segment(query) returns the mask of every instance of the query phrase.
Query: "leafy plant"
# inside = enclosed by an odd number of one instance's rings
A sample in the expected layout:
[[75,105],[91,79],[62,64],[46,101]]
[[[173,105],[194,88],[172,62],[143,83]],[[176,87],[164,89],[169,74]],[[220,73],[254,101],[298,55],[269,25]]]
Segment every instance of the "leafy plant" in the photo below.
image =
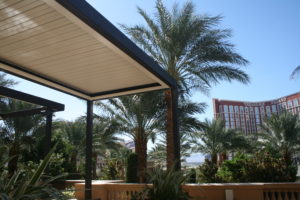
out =
[[200,166],[199,167],[199,181],[203,183],[214,183],[219,182],[219,180],[217,176],[218,169],[218,165],[214,162],[210,161],[212,160],[205,159],[205,162]]
[[159,200],[186,200],[190,199],[190,198],[187,192],[185,192],[182,188],[182,184],[184,184],[187,178],[187,177],[183,175],[181,171],[176,171],[173,169],[166,171],[160,168],[156,168],[151,174],[152,174],[149,179],[152,184],[152,187],[148,186],[140,193],[133,197],[132,200],[140,199]]
[[188,182],[191,183],[196,183],[196,176],[197,178],[196,170],[193,168],[192,168],[189,173],[189,178]]
[[[9,175],[7,170],[2,170],[0,175],[0,198],[4,200],[21,200],[48,199],[64,199],[64,195],[50,185],[50,183],[59,177],[50,178],[42,180],[42,176],[44,171],[48,165],[50,161],[52,155],[55,149],[56,145],[55,145],[46,156],[45,158],[34,172],[26,171],[20,169],[15,172],[12,176]],[[13,157],[11,157],[6,159],[0,163],[0,168],[5,168],[7,164]]]
[[243,154],[236,155],[234,159],[226,161],[222,165],[217,174],[218,177],[224,182],[290,182],[296,180],[297,166],[290,161],[288,165],[283,155],[277,152],[273,153],[267,151],[256,153],[256,154],[252,156],[248,156]]

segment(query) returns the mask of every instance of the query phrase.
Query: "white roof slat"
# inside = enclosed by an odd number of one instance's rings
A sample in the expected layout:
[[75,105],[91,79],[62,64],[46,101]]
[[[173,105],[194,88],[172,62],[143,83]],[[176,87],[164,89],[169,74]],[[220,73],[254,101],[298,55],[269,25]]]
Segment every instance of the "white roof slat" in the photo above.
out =
[[[11,0],[15,2],[5,6],[2,1],[0,12],[0,60],[0,68],[8,72],[85,99],[93,100],[135,93],[168,88],[174,85],[174,81],[151,59],[102,16],[90,7],[86,1],[76,0],[28,0],[21,1]],[[70,4],[70,8],[65,6]]]

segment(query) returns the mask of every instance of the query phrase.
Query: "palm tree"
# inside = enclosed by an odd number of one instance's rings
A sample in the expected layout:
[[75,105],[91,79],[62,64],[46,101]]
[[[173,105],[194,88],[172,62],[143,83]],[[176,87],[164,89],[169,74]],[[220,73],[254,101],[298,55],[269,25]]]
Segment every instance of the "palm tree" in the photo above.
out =
[[97,105],[103,108],[111,113],[121,126],[120,128],[120,132],[132,138],[135,144],[135,150],[138,156],[138,174],[140,182],[145,182],[145,171],[147,168],[147,143],[150,139],[154,141],[157,133],[158,133],[163,123],[162,116],[162,111],[157,108],[162,107],[158,104],[161,103],[156,99],[160,99],[157,92],[152,92],[136,95],[126,96],[114,99],[110,99],[108,104],[97,102],[96,106]]
[[11,79],[7,79],[6,77],[6,73],[5,75],[4,73],[0,72],[0,86],[6,87],[10,87],[16,84],[16,82]]
[[[128,35],[163,68],[167,71],[176,79],[179,89],[179,95],[182,97],[190,95],[193,89],[198,89],[206,94],[211,86],[224,80],[227,81],[236,80],[245,83],[249,83],[249,76],[242,70],[235,65],[245,65],[249,62],[245,59],[234,50],[234,45],[229,42],[231,35],[231,31],[227,29],[220,29],[216,26],[221,22],[221,16],[210,17],[206,15],[199,15],[195,14],[195,6],[190,2],[185,3],[181,9],[175,4],[171,12],[164,6],[161,0],[156,0],[156,12],[153,18],[140,8],[138,8],[138,12],[146,22],[147,26],[139,25],[130,27],[122,24],[122,26]],[[167,117],[167,165],[169,170],[175,161],[174,152],[174,147],[171,141],[173,137],[172,129],[173,125],[171,120]],[[171,91],[166,91],[165,96],[167,107],[171,107]],[[169,108],[167,116],[171,116],[171,111]]]
[[93,177],[96,178],[97,176],[97,160],[98,156],[105,157],[105,153],[109,150],[114,150],[116,151],[121,148],[120,141],[122,140],[115,135],[117,134],[119,129],[119,125],[115,119],[105,117],[97,116],[94,118],[93,135],[93,156],[94,160],[93,165],[94,163],[93,170]]
[[[9,161],[8,165],[10,174],[13,174],[18,168],[18,161],[21,153],[24,148],[29,147],[34,140],[32,136],[36,129],[41,125],[43,120],[43,116],[39,115],[33,115],[31,116],[26,116],[10,118],[3,119],[3,128],[1,138],[8,143],[10,148],[9,152],[9,156],[14,158]],[[7,112],[23,110],[29,109],[36,108],[36,106],[25,102],[8,99],[5,99],[0,106],[2,112]]]
[[249,149],[250,147],[247,138],[243,135],[235,130],[231,129],[225,130],[225,121],[221,119],[217,119],[212,121],[206,120],[204,124],[204,131],[199,133],[199,137],[201,141],[196,148],[198,152],[199,151],[206,154],[209,154],[213,163],[216,164],[218,163],[218,155],[222,156],[221,157],[219,164],[226,158],[226,152],[231,151],[236,151],[244,149]]
[[72,149],[70,157],[70,166],[73,168],[71,169],[73,173],[77,173],[78,171],[78,164],[77,162],[80,154],[83,154],[84,145],[85,137],[85,125],[84,121],[80,118],[79,118],[74,121],[62,121],[57,123],[61,124],[59,126],[62,132],[62,133],[67,140],[70,145],[71,145]]
[[[195,133],[203,129],[204,127],[202,123],[194,115],[203,113],[206,106],[204,103],[194,103],[190,101],[186,100],[179,103],[178,111],[179,119],[179,123],[181,124],[179,132],[180,140],[180,149],[181,161],[185,161],[183,160],[191,155],[193,147],[197,138]],[[154,160],[157,165],[163,166],[167,156],[166,151],[166,134],[163,134],[159,143],[155,145],[155,146],[149,153],[150,160]],[[162,128],[161,133],[166,133]]]
[[298,115],[294,115],[288,112],[284,112],[279,115],[273,115],[269,118],[265,120],[262,126],[262,132],[259,136],[258,140],[263,147],[270,147],[281,152],[286,162],[290,161],[294,153],[300,150],[299,142],[300,136],[300,123]]

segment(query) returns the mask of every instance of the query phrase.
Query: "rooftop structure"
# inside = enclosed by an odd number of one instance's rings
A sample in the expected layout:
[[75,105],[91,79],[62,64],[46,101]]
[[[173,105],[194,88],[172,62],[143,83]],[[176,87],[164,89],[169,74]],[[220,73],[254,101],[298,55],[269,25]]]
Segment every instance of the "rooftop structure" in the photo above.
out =
[[263,120],[267,117],[269,117],[273,114],[278,114],[283,111],[288,111],[294,114],[300,114],[300,92],[293,94],[276,99],[272,100],[255,102],[239,101],[229,100],[225,100],[213,99],[213,103],[214,115],[215,118],[220,117],[224,119],[226,128],[238,129],[242,129],[244,133],[248,134],[260,132]]

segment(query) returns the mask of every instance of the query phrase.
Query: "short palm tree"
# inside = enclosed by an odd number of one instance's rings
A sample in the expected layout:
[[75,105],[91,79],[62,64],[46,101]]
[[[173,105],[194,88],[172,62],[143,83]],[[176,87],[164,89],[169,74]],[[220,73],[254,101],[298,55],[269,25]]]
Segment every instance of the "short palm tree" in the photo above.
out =
[[157,101],[159,93],[154,92],[137,95],[126,96],[114,99],[110,99],[108,104],[97,102],[97,105],[105,109],[111,113],[120,125],[120,132],[132,138],[135,144],[135,150],[138,156],[138,174],[140,182],[145,182],[145,175],[147,167],[147,143],[150,139],[154,141],[157,133],[159,132],[161,127],[163,123],[161,110],[157,108],[159,108],[159,101]]
[[[171,74],[177,81],[179,88],[179,95],[183,97],[190,94],[193,89],[201,90],[203,92],[207,93],[209,88],[214,84],[218,83],[223,80],[227,81],[236,80],[246,84],[249,80],[248,75],[242,70],[237,67],[237,65],[245,65],[249,62],[235,51],[234,45],[229,42],[231,35],[231,31],[227,29],[220,29],[216,26],[221,22],[221,16],[210,17],[206,15],[199,15],[195,14],[195,6],[190,2],[185,3],[180,10],[176,4],[170,12],[164,5],[161,0],[156,0],[156,12],[153,18],[140,8],[138,8],[138,12],[146,22],[146,26],[138,25],[130,27],[122,24],[122,26],[128,35],[163,68]],[[173,126],[171,118],[167,118],[167,163],[169,170],[176,161],[175,158],[172,127]],[[167,107],[171,107],[171,91],[166,91],[165,96]],[[171,116],[171,110],[168,110],[168,116]]]
[[70,162],[72,169],[71,173],[77,173],[78,171],[78,159],[80,154],[83,154],[85,134],[85,122],[81,119],[79,118],[74,121],[65,121],[57,122],[60,124],[59,127],[67,140],[71,145],[72,149],[70,157]]
[[[24,148],[29,147],[32,142],[34,141],[33,134],[38,127],[42,124],[43,120],[43,116],[39,115],[33,115],[31,116],[24,116],[11,118],[7,118],[3,120],[3,126],[2,133],[0,137],[9,144],[10,149],[9,153],[11,158],[12,157],[14,158],[9,161],[8,165],[11,175],[13,172],[18,170],[18,161],[21,153]],[[35,108],[37,106],[24,102],[10,99],[6,99],[1,102],[0,108],[3,113],[23,110]]]
[[93,177],[96,178],[97,176],[96,170],[97,168],[97,158],[100,157],[105,157],[105,153],[109,150],[114,150],[116,151],[121,148],[121,139],[116,136],[119,130],[119,125],[116,120],[110,118],[98,116],[97,115],[94,119],[93,136],[93,156],[94,160],[93,165]]
[[231,151],[237,151],[242,149],[246,149],[250,148],[247,138],[243,135],[235,130],[231,129],[227,130],[225,127],[225,121],[220,118],[212,121],[206,120],[204,124],[205,127],[203,131],[199,133],[199,137],[201,140],[196,149],[201,152],[210,155],[211,159],[214,164],[217,164],[218,160],[218,154],[224,157],[220,160],[222,163],[222,159],[226,159],[226,152]]
[[262,134],[259,134],[259,140],[258,140],[263,147],[270,147],[276,150],[281,151],[286,161],[290,160],[293,154],[300,150],[299,140],[300,138],[300,123],[298,115],[294,115],[288,112],[284,112],[279,115],[273,115],[269,118],[265,120],[262,126]]

